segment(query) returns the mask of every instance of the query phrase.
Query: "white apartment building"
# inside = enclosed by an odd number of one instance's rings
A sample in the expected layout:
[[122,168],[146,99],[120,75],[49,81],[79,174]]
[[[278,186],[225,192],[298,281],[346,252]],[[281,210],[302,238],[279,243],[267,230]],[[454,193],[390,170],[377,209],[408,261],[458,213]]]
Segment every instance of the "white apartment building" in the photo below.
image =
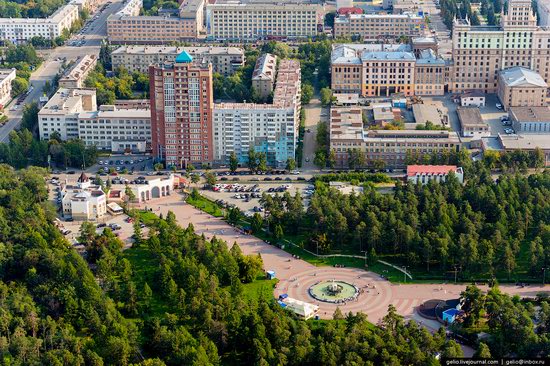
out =
[[38,113],[39,136],[43,140],[48,140],[54,132],[57,132],[62,140],[66,140],[78,138],[78,116],[80,112],[97,110],[96,90],[83,88],[77,89],[70,89],[60,88]]
[[62,211],[63,217],[86,221],[90,220],[95,221],[99,220],[105,216],[107,212],[107,198],[100,186],[93,185],[86,175],[82,173],[75,184],[64,184],[61,189],[62,201]]
[[95,145],[98,149],[116,151],[123,151],[128,149],[134,152],[145,152],[149,146],[151,141],[151,119],[150,110],[144,109],[119,109],[111,105],[102,105],[97,111],[83,112],[78,115],[78,134],[80,139],[90,146]]
[[7,40],[14,43],[23,42],[37,36],[41,36],[47,39],[53,39],[61,35],[64,29],[69,29],[75,21],[79,19],[79,11],[78,6],[68,4],[62,7],[47,18],[0,18],[0,40]]
[[151,137],[151,112],[147,109],[122,109],[109,105],[102,105],[98,110],[95,89],[87,89],[83,88],[69,89],[60,88],[57,92],[40,111],[38,115],[39,123],[39,132],[41,140],[48,140],[56,131],[62,140],[75,139],[82,139],[87,146],[95,145],[99,149],[116,151],[128,149],[134,152],[144,152],[150,147]]
[[11,83],[16,77],[16,68],[10,69],[0,69],[0,108],[4,108],[11,99],[11,89],[12,91]]
[[214,161],[226,162],[230,154],[234,151],[241,163],[246,163],[249,149],[265,153],[270,166],[284,166],[289,158],[295,158],[299,121],[301,90],[300,67],[297,60],[282,60],[279,65],[279,69],[274,93],[273,104],[237,103],[227,103],[215,104],[213,113],[214,151]]
[[97,56],[92,54],[90,55],[85,55],[79,58],[75,63],[71,69],[59,80],[59,87],[64,88],[81,88],[84,86],[84,82],[89,73],[94,69],[97,63]]
[[162,46],[134,46],[122,46],[112,52],[111,56],[113,68],[124,66],[129,72],[140,71],[138,72],[148,73],[150,65],[175,62],[176,56],[185,51],[191,55],[193,59],[212,64],[213,71],[227,76],[232,74],[239,68],[244,66],[245,60],[244,49],[237,47],[219,47],[215,46],[205,47],[184,47]]
[[291,38],[305,38],[317,35],[319,27],[323,25],[324,9],[322,3],[312,0],[300,0],[296,1],[284,0],[260,0],[252,2],[251,0],[219,0],[207,5],[207,33],[210,38],[220,40],[253,40],[272,37],[276,39]]

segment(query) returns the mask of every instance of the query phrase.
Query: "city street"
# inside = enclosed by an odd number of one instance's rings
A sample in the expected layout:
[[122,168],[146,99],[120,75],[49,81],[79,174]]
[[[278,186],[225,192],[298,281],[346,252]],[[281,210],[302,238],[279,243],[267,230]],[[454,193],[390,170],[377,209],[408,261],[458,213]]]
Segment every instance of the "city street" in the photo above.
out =
[[316,140],[317,130],[317,126],[320,120],[321,121],[328,123],[329,119],[328,114],[328,108],[323,108],[318,97],[316,97],[311,99],[310,103],[304,106],[306,115],[304,140],[303,149],[303,154],[302,169],[307,170],[314,170],[318,169],[314,163],[315,152],[317,147]]

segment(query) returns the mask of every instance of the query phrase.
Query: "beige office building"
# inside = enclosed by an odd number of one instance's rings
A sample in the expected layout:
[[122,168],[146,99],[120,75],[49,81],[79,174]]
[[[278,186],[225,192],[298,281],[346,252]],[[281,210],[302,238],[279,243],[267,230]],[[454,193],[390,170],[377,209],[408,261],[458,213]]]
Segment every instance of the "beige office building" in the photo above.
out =
[[414,95],[414,76],[416,59],[409,46],[396,44],[390,45],[364,44],[365,45],[346,44],[334,46],[331,56],[331,86],[333,91],[337,93],[358,93],[362,96],[370,97],[379,96],[389,96],[396,93],[401,93],[407,96]]
[[461,145],[458,135],[454,132],[429,130],[425,131],[417,130],[367,130],[363,127],[361,109],[357,107],[349,108],[332,108],[330,119],[330,149],[336,151],[336,168],[344,168],[348,166],[349,150],[358,149],[364,154],[368,165],[375,161],[382,161],[389,167],[404,167],[408,156],[422,157],[427,154],[440,153],[444,151],[458,151]]
[[266,99],[270,94],[273,90],[275,79],[277,63],[277,56],[267,53],[257,59],[253,73],[252,78],[252,88],[259,94],[262,99]]
[[395,39],[401,36],[409,36],[413,37],[422,35],[424,31],[424,18],[417,15],[408,13],[410,14],[350,14],[339,16],[335,19],[334,26],[334,37],[337,38],[357,36],[364,40],[382,40]]
[[187,52],[198,61],[212,64],[213,71],[227,76],[232,74],[239,68],[244,66],[245,60],[244,49],[236,47],[219,47],[215,46],[207,47],[185,47],[163,46],[122,46],[112,52],[111,57],[113,68],[122,66],[131,72],[137,71],[147,73],[150,65],[158,64],[167,62],[172,64],[178,55],[183,51]]
[[312,0],[300,0],[296,1],[284,0],[259,0],[253,2],[249,0],[218,0],[207,5],[207,31],[209,38],[220,40],[253,40],[272,37],[276,39],[285,38],[305,38],[317,35],[318,31],[318,26],[323,24],[324,10],[322,3]]
[[520,67],[514,67],[502,71],[499,76],[497,93],[505,111],[513,107],[532,107],[547,106],[548,85],[539,73]]
[[59,81],[59,87],[64,88],[81,88],[84,86],[84,82],[89,73],[94,69],[97,63],[97,56],[92,54],[90,55],[85,55],[81,57],[77,60],[73,66]]
[[527,68],[538,72],[546,82],[550,79],[550,29],[538,27],[536,18],[532,11],[530,0],[510,0],[508,8],[508,13],[503,16],[499,26],[472,26],[468,20],[455,20],[453,28],[453,50],[454,70],[450,87],[453,92],[460,92],[466,90],[479,90],[489,94],[497,91],[498,74],[502,70],[517,66]]
[[422,96],[439,95],[444,95],[445,89],[445,72],[446,62],[441,58],[436,56],[435,52],[431,49],[425,49],[420,52],[420,56],[416,61],[414,75],[414,94]]
[[199,34],[204,31],[204,0],[191,0],[182,2],[179,8],[178,14],[173,16],[144,16],[134,15],[134,11],[126,11],[124,8],[120,11],[110,16],[107,20],[107,33],[109,41],[114,44],[164,44],[172,42],[179,42],[198,38]]

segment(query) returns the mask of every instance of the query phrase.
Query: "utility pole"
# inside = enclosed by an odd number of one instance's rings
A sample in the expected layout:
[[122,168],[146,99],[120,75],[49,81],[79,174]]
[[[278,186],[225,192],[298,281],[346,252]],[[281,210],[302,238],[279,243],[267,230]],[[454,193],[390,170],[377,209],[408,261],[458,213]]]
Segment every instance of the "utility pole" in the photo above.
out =
[[454,265],[455,271],[454,269],[455,275],[455,281],[454,281],[456,284],[457,280],[457,275],[458,269],[461,269],[461,266]]
[[545,271],[550,268],[546,267],[543,267],[545,268],[542,268],[543,274],[543,281],[542,283],[544,287],[545,284]]
[[406,284],[407,270],[407,266],[402,267],[404,268],[404,281]]

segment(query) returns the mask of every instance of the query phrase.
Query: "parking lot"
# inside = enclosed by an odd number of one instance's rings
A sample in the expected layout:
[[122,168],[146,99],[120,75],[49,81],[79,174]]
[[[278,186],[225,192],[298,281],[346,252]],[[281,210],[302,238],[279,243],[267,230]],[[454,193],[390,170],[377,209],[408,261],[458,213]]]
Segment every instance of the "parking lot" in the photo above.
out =
[[153,170],[153,161],[152,156],[138,155],[116,155],[108,157],[101,158],[103,157],[98,158],[97,164],[90,168],[89,170],[94,171],[100,170],[102,167],[105,172],[108,172],[113,169],[118,172],[122,172],[125,168],[128,171],[138,171]]
[[229,207],[237,207],[247,215],[251,215],[255,212],[262,212],[260,201],[262,194],[276,195],[274,194],[282,195],[287,192],[294,196],[296,192],[300,192],[302,196],[305,208],[309,203],[309,199],[314,191],[314,187],[311,183],[303,182],[271,182],[269,183],[260,182],[253,184],[230,184],[217,184],[215,187],[216,190],[205,190],[200,193],[212,200],[216,201]]

